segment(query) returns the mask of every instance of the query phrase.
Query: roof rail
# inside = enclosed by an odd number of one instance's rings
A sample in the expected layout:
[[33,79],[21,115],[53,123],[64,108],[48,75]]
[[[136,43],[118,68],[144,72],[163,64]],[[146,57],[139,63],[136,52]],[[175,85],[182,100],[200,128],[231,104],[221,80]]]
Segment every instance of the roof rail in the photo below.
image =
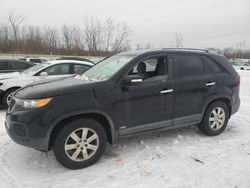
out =
[[202,49],[190,48],[164,48],[162,49],[169,50],[185,50],[196,51],[200,51],[204,52],[209,53],[210,51],[206,49]]

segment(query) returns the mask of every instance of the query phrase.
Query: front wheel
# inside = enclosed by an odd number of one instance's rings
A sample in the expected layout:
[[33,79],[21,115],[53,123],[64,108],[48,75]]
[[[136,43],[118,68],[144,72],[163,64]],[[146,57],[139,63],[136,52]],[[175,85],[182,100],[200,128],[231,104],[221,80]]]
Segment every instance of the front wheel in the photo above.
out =
[[65,167],[71,169],[79,169],[87,167],[97,162],[100,158],[104,152],[107,142],[107,137],[106,132],[102,125],[98,122],[94,120],[90,119],[79,119],[71,122],[67,124],[61,129],[56,138],[53,147],[54,153],[58,161]]
[[218,101],[213,103],[209,106],[204,114],[203,119],[199,126],[199,128],[201,131],[203,133],[209,136],[216,136],[222,133],[226,127],[228,122],[229,117],[229,113],[228,106],[223,102]]

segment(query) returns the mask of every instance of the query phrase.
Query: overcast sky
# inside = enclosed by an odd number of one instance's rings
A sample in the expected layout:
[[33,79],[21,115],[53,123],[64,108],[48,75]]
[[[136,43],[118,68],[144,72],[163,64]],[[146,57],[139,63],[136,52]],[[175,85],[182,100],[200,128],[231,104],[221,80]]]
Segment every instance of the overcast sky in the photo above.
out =
[[132,34],[131,32],[130,40],[133,45],[138,44],[143,44],[152,43],[156,47],[169,47],[174,38],[175,33],[181,33],[184,38],[184,47],[218,47],[222,48],[227,47],[232,47],[239,43],[245,42],[247,48],[250,48],[250,0],[0,0],[0,22],[4,21],[10,11],[13,11],[25,15],[25,24],[48,25],[59,27],[64,24],[77,25],[82,26],[86,16],[93,16],[104,21],[107,17],[111,17],[118,22],[125,22],[131,26]]

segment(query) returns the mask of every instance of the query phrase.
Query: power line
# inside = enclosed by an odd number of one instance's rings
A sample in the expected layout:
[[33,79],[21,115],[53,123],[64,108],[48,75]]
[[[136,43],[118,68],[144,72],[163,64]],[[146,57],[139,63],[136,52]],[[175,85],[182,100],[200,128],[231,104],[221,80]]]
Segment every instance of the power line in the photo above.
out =
[[184,41],[186,42],[191,42],[196,41],[209,39],[218,38],[226,36],[234,35],[240,33],[248,31],[250,31],[250,28],[246,28],[248,29],[240,30],[236,31],[222,34],[218,35],[210,36],[208,36],[200,38],[193,39],[187,40]]

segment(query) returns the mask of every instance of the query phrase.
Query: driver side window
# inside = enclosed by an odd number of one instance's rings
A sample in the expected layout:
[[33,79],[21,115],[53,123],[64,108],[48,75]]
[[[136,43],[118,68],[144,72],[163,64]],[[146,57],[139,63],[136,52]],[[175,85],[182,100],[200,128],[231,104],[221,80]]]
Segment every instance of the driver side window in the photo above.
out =
[[148,82],[155,81],[166,80],[167,79],[168,69],[168,64],[165,57],[154,57],[152,58],[146,59],[138,63],[129,73],[129,75],[139,75],[143,80],[143,82]]

